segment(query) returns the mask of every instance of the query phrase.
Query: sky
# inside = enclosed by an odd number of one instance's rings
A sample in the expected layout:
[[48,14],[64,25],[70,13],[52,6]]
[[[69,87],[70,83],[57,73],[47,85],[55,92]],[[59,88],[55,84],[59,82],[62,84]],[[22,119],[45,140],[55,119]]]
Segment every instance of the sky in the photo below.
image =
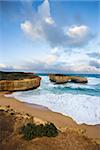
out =
[[15,0],[1,1],[0,2],[0,70],[9,71],[17,70],[20,71],[30,71],[40,73],[96,73],[100,74],[100,1],[98,0],[37,0],[21,0],[13,1]]

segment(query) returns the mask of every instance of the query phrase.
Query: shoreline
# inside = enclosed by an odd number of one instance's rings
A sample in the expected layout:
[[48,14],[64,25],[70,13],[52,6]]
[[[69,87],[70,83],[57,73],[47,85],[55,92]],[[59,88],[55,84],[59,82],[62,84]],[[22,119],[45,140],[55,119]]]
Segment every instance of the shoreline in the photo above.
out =
[[84,135],[85,135],[90,138],[91,138],[99,143],[100,143],[100,125],[90,125],[82,124],[78,124],[71,118],[62,114],[57,112],[53,112],[53,111],[46,107],[40,106],[42,105],[31,104],[24,102],[22,102],[12,97],[5,97],[4,95],[9,93],[5,92],[0,92],[0,105],[3,106],[8,106],[8,105],[12,108],[17,111],[25,114],[28,113],[31,115],[41,119],[44,121],[48,121],[54,123],[57,127],[59,129],[63,132],[68,128],[74,130],[82,131]]
[[[55,113],[60,114],[63,116],[65,116],[72,119],[77,125],[81,125],[94,126],[100,126],[100,124],[91,124],[81,123],[75,122],[77,121],[72,118],[73,117],[67,116],[67,115],[60,112],[57,112],[53,110],[48,107],[41,105],[33,103],[26,102],[22,101],[19,101],[21,100],[11,95],[10,97],[9,94],[8,92],[8,94],[4,94],[4,97],[14,98],[15,99],[22,103],[24,103],[29,106],[33,108],[36,108],[42,110],[42,109],[45,110],[50,111]],[[13,92],[9,93],[12,94]]]
[[48,108],[48,107],[41,105],[30,103],[21,101],[18,99],[12,96],[6,96],[10,94],[4,94],[4,97],[16,99],[18,101],[24,104],[24,103],[33,108],[36,108],[42,110],[43,109],[44,110],[48,110],[53,111]]

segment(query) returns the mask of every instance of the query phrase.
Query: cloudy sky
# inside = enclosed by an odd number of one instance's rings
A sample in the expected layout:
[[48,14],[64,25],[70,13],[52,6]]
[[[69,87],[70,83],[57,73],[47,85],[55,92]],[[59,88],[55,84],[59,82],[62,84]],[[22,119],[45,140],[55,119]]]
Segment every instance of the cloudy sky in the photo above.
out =
[[56,73],[100,73],[100,1],[98,0],[67,0],[61,1],[63,0],[25,0],[13,1],[9,0],[7,1],[0,1],[0,70],[21,70],[37,72],[42,73],[51,73],[49,72]]

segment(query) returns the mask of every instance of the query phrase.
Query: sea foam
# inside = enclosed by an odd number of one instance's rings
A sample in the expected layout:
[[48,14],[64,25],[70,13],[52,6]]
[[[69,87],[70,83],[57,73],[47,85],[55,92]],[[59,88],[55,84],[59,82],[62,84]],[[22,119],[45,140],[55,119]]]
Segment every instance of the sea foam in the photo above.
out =
[[45,106],[56,112],[59,112],[63,114],[71,117],[78,123],[95,124],[100,124],[100,98],[95,96],[81,95],[65,94],[58,94],[60,95],[52,94],[45,94],[35,95],[34,92],[30,91],[34,94],[23,94],[26,92],[14,93],[12,94],[14,97],[20,100],[25,102],[37,104]]

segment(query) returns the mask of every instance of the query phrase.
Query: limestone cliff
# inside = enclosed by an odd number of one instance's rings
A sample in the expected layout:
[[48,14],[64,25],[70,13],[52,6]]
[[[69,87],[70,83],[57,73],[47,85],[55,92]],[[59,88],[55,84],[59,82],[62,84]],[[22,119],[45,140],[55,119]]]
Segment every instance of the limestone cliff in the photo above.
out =
[[88,82],[87,78],[82,77],[78,76],[69,76],[58,74],[49,74],[49,77],[50,81],[57,83],[55,84],[60,84],[69,82],[80,83],[87,83]]
[[40,84],[41,78],[37,76],[32,73],[15,72],[14,72],[0,72],[0,91],[16,91],[27,90],[34,89],[40,86]]

